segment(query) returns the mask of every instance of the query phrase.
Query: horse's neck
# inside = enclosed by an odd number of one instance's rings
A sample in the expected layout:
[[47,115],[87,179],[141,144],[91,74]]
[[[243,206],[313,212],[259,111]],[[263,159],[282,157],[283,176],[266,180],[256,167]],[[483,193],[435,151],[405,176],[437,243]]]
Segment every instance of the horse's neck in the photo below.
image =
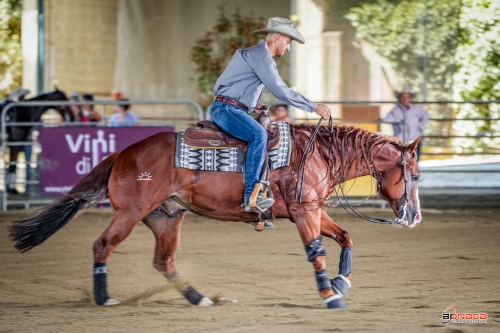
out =
[[356,155],[356,151],[354,149],[350,149],[350,154],[341,158],[346,159],[343,167],[341,166],[337,167],[337,172],[342,172],[343,170],[342,177],[342,181],[346,181],[360,177],[365,176],[370,174],[370,168],[368,163],[363,159],[358,159]]
[[43,114],[46,111],[51,108],[48,106],[42,106],[40,107],[35,107],[30,109],[32,110],[29,111],[27,110],[29,113],[30,120],[34,122],[38,122],[40,121]]
[[336,168],[337,172],[341,172],[342,181],[346,181],[368,175],[372,175],[375,170],[374,164],[377,158],[380,158],[382,149],[386,149],[384,144],[379,142],[373,142],[373,144],[369,144],[369,151],[366,151],[358,157],[355,142],[354,144],[355,137],[353,141],[349,142],[349,148],[346,156],[340,156],[340,151],[335,150],[336,157],[338,161],[343,160],[343,169],[339,164]]

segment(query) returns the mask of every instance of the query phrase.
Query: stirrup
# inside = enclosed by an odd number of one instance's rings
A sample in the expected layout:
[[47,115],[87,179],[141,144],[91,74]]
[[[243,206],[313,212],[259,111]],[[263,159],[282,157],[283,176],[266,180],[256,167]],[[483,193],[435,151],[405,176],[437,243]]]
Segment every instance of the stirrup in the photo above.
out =
[[251,222],[246,222],[254,226],[256,231],[262,231],[265,229],[274,229],[275,227],[275,225],[271,222],[264,220],[265,221]]

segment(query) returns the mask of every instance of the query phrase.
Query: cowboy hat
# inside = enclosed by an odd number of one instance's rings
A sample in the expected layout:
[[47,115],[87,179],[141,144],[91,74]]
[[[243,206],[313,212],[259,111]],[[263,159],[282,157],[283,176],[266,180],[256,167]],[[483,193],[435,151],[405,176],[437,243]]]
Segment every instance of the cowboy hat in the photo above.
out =
[[273,17],[269,18],[267,27],[266,29],[258,30],[254,31],[253,34],[262,34],[264,35],[270,33],[277,33],[289,36],[294,40],[304,45],[305,40],[298,30],[294,27],[294,23],[288,19],[277,17]]
[[407,85],[405,85],[401,91],[395,91],[395,95],[397,99],[398,98],[403,94],[410,94],[413,99],[417,94],[416,92],[412,90],[411,86]]

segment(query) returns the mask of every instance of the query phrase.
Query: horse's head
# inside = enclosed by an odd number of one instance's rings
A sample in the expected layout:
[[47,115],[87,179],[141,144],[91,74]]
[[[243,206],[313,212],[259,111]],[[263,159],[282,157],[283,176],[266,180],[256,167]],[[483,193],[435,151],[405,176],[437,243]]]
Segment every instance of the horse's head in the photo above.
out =
[[422,217],[418,195],[418,182],[420,175],[417,162],[416,151],[420,138],[408,144],[398,147],[390,144],[383,147],[379,152],[374,162],[374,175],[378,183],[378,192],[381,198],[387,201],[390,205],[398,219],[402,221],[400,224],[411,228],[421,221]]

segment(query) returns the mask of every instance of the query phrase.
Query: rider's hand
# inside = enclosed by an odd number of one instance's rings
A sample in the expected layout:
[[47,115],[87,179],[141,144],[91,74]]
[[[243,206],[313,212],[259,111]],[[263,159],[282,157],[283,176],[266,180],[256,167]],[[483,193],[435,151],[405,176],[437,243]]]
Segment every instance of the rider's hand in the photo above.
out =
[[267,114],[267,113],[269,109],[269,105],[260,103],[254,108],[254,112],[258,114],[263,114],[261,113]]
[[315,113],[325,119],[329,119],[331,115],[331,112],[328,106],[324,104],[318,104],[317,108],[315,111]]

